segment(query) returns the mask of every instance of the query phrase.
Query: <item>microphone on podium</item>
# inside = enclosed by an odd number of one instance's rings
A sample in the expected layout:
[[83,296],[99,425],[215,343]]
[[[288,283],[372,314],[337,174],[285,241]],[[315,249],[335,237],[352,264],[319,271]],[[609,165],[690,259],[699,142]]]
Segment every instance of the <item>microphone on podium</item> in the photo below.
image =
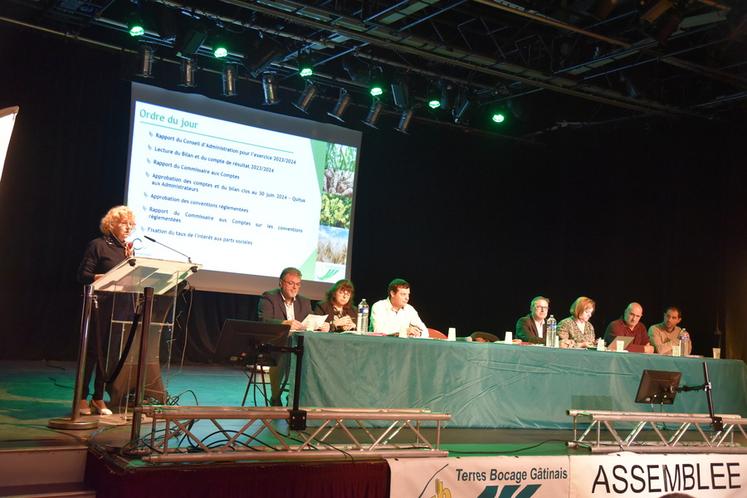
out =
[[147,235],[144,235],[144,238],[152,242],[162,246],[170,250],[187,258],[188,262],[192,263],[191,259],[188,255],[181,252],[169,246],[158,241]]

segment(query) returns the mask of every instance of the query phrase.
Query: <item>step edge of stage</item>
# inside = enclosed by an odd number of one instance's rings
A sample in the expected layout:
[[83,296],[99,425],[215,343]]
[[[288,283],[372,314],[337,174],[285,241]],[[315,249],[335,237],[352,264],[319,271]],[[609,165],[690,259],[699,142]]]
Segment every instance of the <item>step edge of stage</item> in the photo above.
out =
[[85,497],[89,496],[96,497],[96,490],[88,486],[82,482],[68,483],[62,483],[55,483],[33,484],[22,485],[0,486],[0,497],[7,497],[20,496],[29,497]]
[[0,455],[11,453],[26,452],[42,452],[57,451],[61,452],[66,451],[87,451],[89,447],[88,442],[73,443],[67,442],[63,443],[58,440],[25,440],[21,441],[0,441]]

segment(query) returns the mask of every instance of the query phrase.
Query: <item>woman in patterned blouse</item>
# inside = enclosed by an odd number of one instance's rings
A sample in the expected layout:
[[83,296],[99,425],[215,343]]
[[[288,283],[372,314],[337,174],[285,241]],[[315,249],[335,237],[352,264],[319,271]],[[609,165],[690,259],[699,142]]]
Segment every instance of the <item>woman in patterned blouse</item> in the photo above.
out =
[[560,321],[558,325],[558,333],[561,348],[582,348],[593,347],[595,342],[595,335],[593,326],[589,321],[594,311],[595,306],[595,302],[591,299],[582,295],[574,301],[570,308],[571,316]]

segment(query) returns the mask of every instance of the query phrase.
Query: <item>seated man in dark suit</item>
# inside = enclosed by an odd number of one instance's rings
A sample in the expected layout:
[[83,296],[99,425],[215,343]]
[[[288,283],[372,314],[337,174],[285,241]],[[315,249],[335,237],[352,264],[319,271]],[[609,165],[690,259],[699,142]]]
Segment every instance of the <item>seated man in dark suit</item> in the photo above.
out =
[[[299,295],[302,275],[300,270],[289,266],[281,272],[278,288],[264,292],[260,298],[258,306],[258,316],[260,321],[280,323],[290,325],[290,330],[295,331],[306,329],[301,323],[312,311],[311,301],[307,298]],[[327,330],[324,330],[324,326],[318,330],[329,331],[327,323]]]
[[[312,311],[311,301],[299,294],[302,281],[301,271],[296,268],[288,267],[281,272],[279,283],[279,288],[264,292],[260,298],[258,305],[258,317],[260,321],[279,323],[290,325],[290,331],[298,331],[306,329],[301,323]],[[270,368],[270,381],[272,394],[271,405],[276,406],[281,406],[281,379],[287,369],[288,364],[287,355],[282,355],[278,366]],[[329,332],[329,323],[325,322],[318,330]]]
[[525,342],[544,344],[546,335],[546,320],[549,310],[549,299],[542,296],[538,296],[533,298],[530,304],[530,313],[517,321],[515,328],[515,336]]

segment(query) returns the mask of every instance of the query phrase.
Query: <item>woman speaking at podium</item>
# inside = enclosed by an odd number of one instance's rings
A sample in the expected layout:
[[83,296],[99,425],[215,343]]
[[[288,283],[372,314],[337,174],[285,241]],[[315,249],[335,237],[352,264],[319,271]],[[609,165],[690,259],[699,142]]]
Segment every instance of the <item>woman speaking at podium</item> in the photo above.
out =
[[[92,283],[124,260],[134,256],[133,244],[127,241],[135,226],[135,218],[133,212],[126,206],[116,206],[111,208],[101,220],[99,227],[102,235],[89,243],[86,249],[78,270],[77,279],[82,284],[87,285]],[[103,399],[104,391],[105,374],[102,367],[98,361],[97,347],[89,347],[85,365],[81,398],[79,402],[79,410],[81,414],[92,414],[110,415],[113,413],[107,407]],[[89,386],[94,369],[96,373],[93,392],[90,405],[87,401]],[[95,346],[95,341],[89,346]]]

